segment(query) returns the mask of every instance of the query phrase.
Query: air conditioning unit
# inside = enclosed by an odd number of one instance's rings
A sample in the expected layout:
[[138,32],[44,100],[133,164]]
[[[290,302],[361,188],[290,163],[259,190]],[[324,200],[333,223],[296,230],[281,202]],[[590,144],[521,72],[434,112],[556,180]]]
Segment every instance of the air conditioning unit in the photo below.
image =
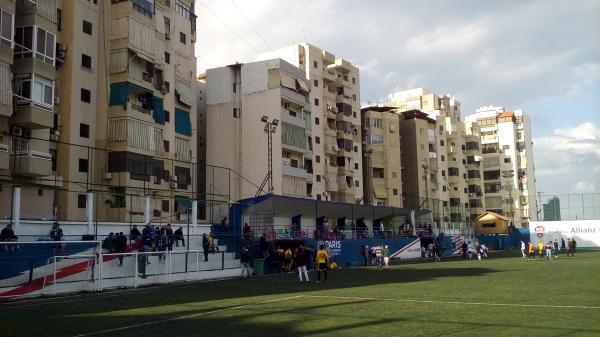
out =
[[112,172],[106,172],[104,173],[103,174],[103,179],[106,180],[111,180],[112,178]]
[[171,181],[170,184],[170,188],[175,189],[177,186],[177,182],[175,181]]
[[177,182],[178,181],[178,177],[176,175],[172,175],[170,180],[173,182]]
[[23,134],[23,129],[19,127],[13,126],[12,126],[10,130],[10,134],[13,136],[21,137]]
[[53,101],[54,105],[59,105],[60,103],[60,99],[57,95],[56,97],[54,97]]
[[59,135],[53,134],[50,135],[50,140],[53,141],[58,141],[59,139]]

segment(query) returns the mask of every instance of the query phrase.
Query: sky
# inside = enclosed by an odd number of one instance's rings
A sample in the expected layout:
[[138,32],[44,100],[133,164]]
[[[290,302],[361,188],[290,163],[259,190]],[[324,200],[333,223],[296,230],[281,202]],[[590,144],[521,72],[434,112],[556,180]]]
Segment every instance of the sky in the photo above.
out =
[[507,111],[522,109],[531,116],[537,191],[546,194],[600,193],[600,1],[572,0],[567,1],[555,0],[533,1],[521,0],[485,1],[473,0],[431,1],[287,0],[196,0],[197,30],[196,50],[199,74],[207,69],[239,62],[255,61],[259,54],[301,42],[308,42],[349,61],[360,68],[361,86],[361,102],[365,104],[385,100],[391,91],[423,87],[439,94],[449,94],[461,101],[462,116],[472,114],[478,107],[487,105],[504,106]]

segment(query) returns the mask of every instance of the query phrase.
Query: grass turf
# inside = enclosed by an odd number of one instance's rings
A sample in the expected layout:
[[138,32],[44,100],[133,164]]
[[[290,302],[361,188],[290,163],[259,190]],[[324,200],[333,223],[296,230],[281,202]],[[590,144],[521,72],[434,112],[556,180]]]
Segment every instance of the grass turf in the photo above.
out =
[[342,269],[330,272],[328,283],[314,284],[315,274],[310,272],[312,283],[299,284],[296,274],[240,280],[229,280],[158,287],[98,294],[4,303],[0,305],[0,336],[70,336],[100,332],[91,336],[304,336],[401,336],[405,335],[486,336],[600,336],[600,251],[579,252],[575,258],[529,262],[518,257],[493,257],[484,261],[470,260],[450,260],[439,263],[420,263],[395,265],[384,271],[367,268]]

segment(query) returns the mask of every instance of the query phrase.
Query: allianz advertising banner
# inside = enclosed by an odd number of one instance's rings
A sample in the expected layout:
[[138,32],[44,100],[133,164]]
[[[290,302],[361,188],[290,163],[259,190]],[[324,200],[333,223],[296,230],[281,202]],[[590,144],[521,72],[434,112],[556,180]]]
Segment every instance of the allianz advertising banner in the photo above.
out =
[[531,221],[529,224],[530,240],[535,243],[539,241],[547,242],[556,239],[560,244],[561,238],[565,240],[575,238],[578,247],[587,248],[600,248],[600,220],[577,220],[575,221]]

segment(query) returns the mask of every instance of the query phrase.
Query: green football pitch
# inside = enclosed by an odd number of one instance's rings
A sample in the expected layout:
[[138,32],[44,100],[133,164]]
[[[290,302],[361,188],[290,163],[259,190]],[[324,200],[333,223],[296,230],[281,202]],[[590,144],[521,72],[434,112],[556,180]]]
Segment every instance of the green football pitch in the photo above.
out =
[[330,270],[328,283],[314,283],[316,274],[310,273],[312,283],[300,283],[296,274],[172,285],[132,290],[111,291],[99,294],[27,300],[0,303],[0,336],[161,336],[265,336],[269,337],[290,336],[594,336],[600,336],[600,251],[577,252],[576,257],[548,261],[540,259],[532,263],[519,257],[495,256],[483,261],[455,259],[434,263],[394,264],[389,270],[379,271],[371,267]]

